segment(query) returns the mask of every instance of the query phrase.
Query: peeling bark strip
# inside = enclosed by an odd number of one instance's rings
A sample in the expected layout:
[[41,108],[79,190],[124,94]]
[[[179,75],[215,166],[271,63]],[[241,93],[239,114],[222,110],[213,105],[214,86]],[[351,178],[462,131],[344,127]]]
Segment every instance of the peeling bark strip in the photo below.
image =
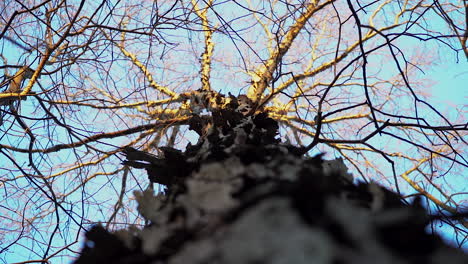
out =
[[[424,231],[431,220],[417,198],[409,205],[396,194],[374,183],[355,183],[341,159],[323,160],[321,155],[309,157],[302,156],[303,148],[282,143],[277,138],[279,125],[264,112],[251,113],[244,108],[245,96],[225,97],[219,94],[205,93],[206,97],[213,94],[224,107],[212,108],[209,116],[194,115],[189,122],[190,129],[194,130],[201,136],[196,144],[187,146],[185,152],[169,147],[160,147],[162,154],[158,156],[131,148],[122,150],[127,159],[123,163],[135,168],[147,169],[149,180],[166,186],[165,193],[156,195],[151,191],[135,192],[139,212],[150,224],[142,229],[132,228],[109,233],[102,226],[96,226],[86,233],[87,241],[76,264],[87,263],[168,263],[172,264],[199,263],[224,263],[228,264],[249,263],[323,263],[436,263],[447,264],[468,263],[468,256],[461,251],[445,245],[439,237]],[[214,101],[201,97],[200,101]]]

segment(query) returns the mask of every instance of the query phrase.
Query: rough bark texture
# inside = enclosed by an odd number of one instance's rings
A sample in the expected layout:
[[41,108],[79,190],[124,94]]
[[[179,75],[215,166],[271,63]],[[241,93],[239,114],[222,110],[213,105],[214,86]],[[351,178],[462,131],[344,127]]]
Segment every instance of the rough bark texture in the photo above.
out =
[[404,203],[398,195],[376,184],[355,183],[341,159],[326,161],[321,156],[305,157],[301,148],[282,143],[277,139],[278,124],[265,113],[250,114],[250,101],[240,98],[205,93],[191,103],[201,104],[211,112],[207,116],[194,115],[189,127],[200,135],[197,145],[188,145],[185,152],[166,147],[161,148],[162,155],[157,156],[130,148],[123,149],[127,159],[125,163],[130,166],[147,170],[150,181],[166,185],[165,194],[154,195],[152,191],[135,192],[139,212],[150,224],[141,230],[131,228],[111,233],[99,226],[93,227],[86,235],[87,240],[80,257],[75,263],[217,263],[328,263],[332,264],[347,263],[468,263],[468,258],[463,252],[445,245],[440,238],[424,231],[430,220],[417,199],[411,204]]

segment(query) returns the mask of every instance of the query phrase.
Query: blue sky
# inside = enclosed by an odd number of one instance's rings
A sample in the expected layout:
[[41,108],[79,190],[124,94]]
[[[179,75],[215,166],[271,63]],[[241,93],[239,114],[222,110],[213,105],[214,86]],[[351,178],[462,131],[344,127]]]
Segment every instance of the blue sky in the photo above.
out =
[[[453,119],[460,118],[466,123],[468,119],[467,117],[468,87],[468,61],[463,56],[458,63],[453,59],[451,64],[449,59],[444,64],[434,67],[429,71],[425,73],[438,82],[432,87],[432,92],[433,96],[428,100],[435,103],[433,104],[438,107],[438,109]],[[460,197],[464,202],[465,208],[468,208],[468,170],[466,167],[462,176],[458,178],[457,182],[452,183],[462,187],[461,191],[466,193]],[[453,229],[442,227],[441,230],[447,230],[441,234],[449,241],[454,242]],[[468,244],[465,242],[463,249],[468,253]]]
[[447,110],[453,106],[466,107],[468,100],[468,63],[465,58],[461,57],[459,63],[453,62],[451,63],[448,61],[444,64],[437,67],[434,67],[425,74],[430,76],[437,82],[432,89],[433,96],[430,100],[440,104],[439,105],[443,110]]

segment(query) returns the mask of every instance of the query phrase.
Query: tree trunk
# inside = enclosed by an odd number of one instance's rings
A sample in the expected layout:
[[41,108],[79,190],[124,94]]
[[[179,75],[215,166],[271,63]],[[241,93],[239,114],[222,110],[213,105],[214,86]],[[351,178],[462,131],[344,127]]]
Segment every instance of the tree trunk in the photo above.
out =
[[80,257],[75,263],[230,263],[321,263],[468,263],[468,258],[463,252],[445,245],[439,237],[425,231],[426,225],[436,217],[427,215],[417,198],[409,204],[394,193],[374,183],[356,183],[341,160],[323,160],[321,155],[310,157],[303,156],[304,148],[281,143],[277,138],[279,125],[261,109],[253,114],[246,110],[248,101],[242,101],[233,96],[227,97],[217,94],[199,101],[217,102],[208,116],[194,115],[189,127],[200,135],[197,145],[188,145],[184,152],[168,147],[161,147],[162,154],[157,156],[130,148],[123,149],[127,159],[125,163],[130,166],[147,170],[150,181],[165,185],[165,193],[156,195],[150,190],[135,193],[139,212],[150,224],[141,230],[132,228],[111,233],[99,226],[93,227],[86,235],[87,241]]

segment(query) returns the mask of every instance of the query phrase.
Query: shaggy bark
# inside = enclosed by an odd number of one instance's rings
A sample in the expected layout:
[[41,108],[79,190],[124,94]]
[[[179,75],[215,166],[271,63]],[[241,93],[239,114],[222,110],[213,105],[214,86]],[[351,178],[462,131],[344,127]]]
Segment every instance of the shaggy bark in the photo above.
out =
[[411,263],[468,263],[468,258],[463,252],[445,245],[438,236],[427,233],[425,229],[430,220],[417,198],[409,205],[396,194],[374,183],[356,183],[341,159],[326,161],[321,156],[309,157],[302,155],[305,149],[282,143],[277,139],[278,124],[264,112],[250,113],[248,101],[216,94],[206,94],[211,98],[201,98],[200,102],[211,102],[210,113],[206,116],[194,115],[188,125],[201,136],[196,145],[187,145],[185,152],[164,146],[159,156],[129,148],[123,150],[127,159],[124,163],[135,168],[147,169],[149,181],[165,185],[165,193],[156,195],[151,191],[135,192],[139,212],[150,224],[141,230],[133,228],[110,233],[100,226],[93,227],[86,235],[87,240],[80,256],[75,263],[243,263]]

